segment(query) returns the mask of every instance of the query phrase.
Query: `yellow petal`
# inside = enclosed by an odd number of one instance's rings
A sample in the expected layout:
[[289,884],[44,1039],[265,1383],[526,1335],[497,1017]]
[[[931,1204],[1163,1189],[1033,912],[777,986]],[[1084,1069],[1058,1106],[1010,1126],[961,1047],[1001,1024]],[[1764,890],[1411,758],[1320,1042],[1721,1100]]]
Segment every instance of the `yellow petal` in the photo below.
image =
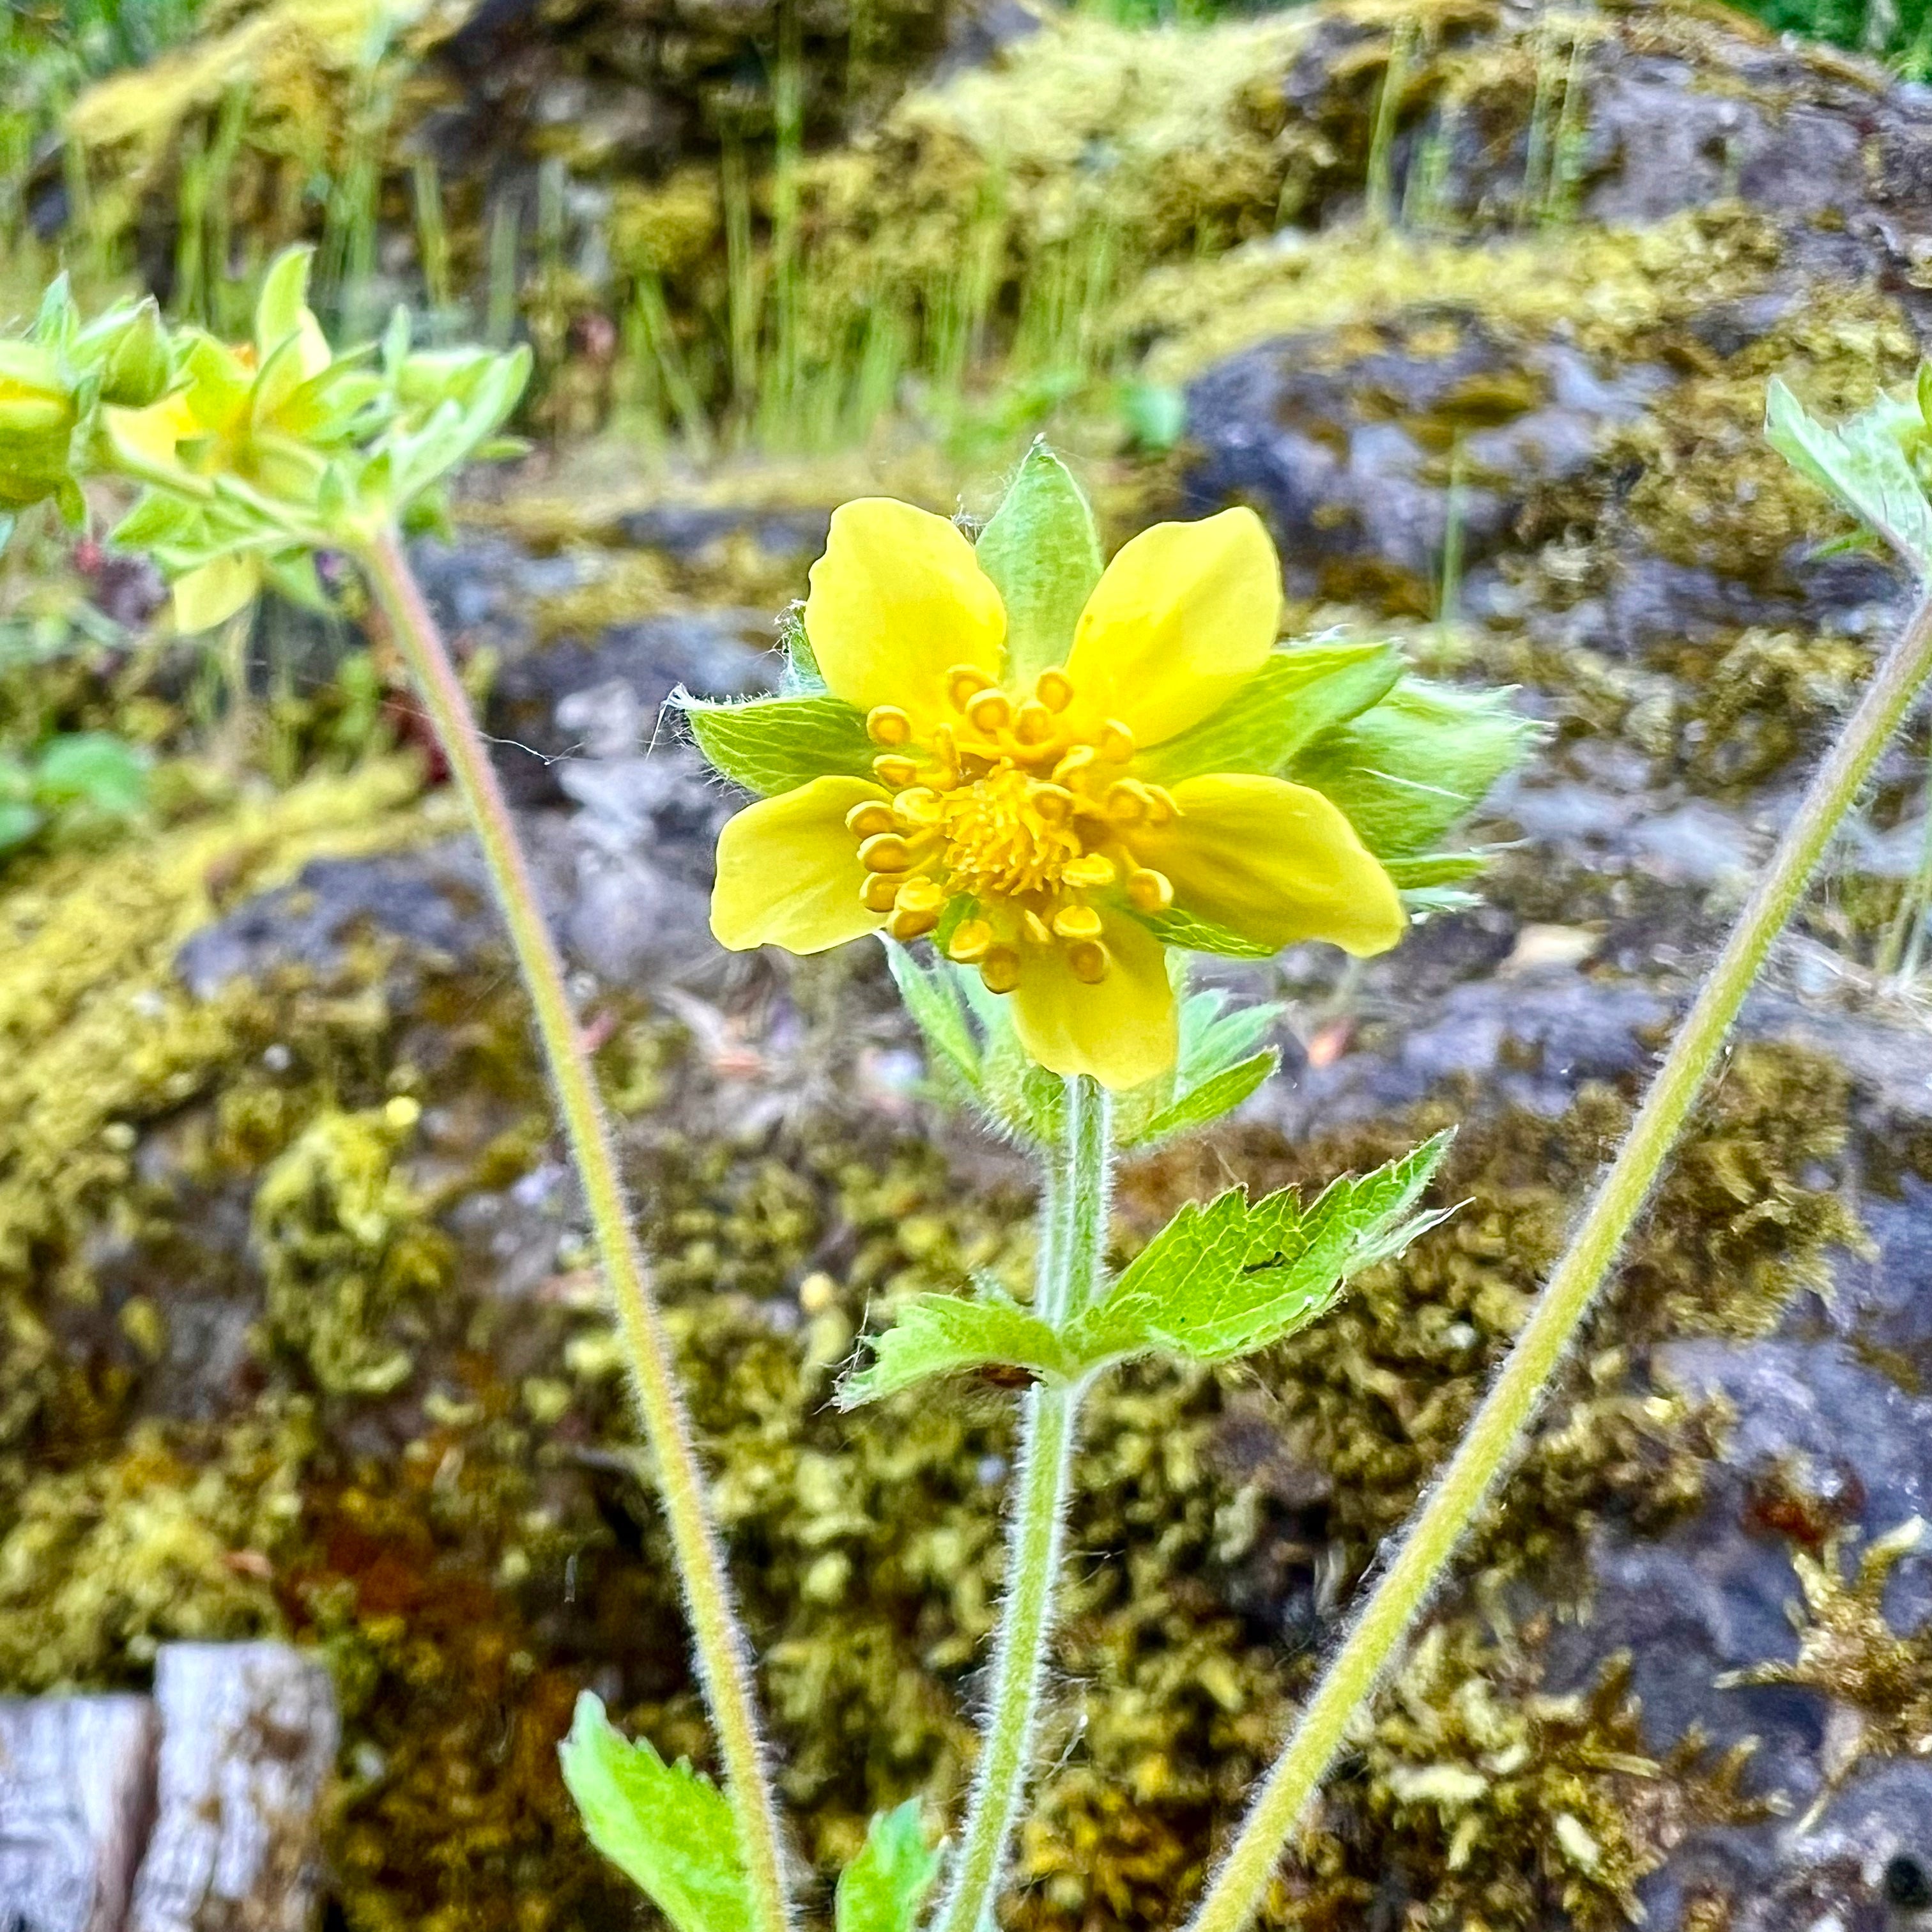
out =
[[1168,875],[1178,908],[1223,925],[1254,943],[1276,948],[1308,940],[1328,940],[1360,957],[1385,951],[1399,941],[1408,922],[1394,885],[1337,806],[1311,788],[1260,776],[1220,774],[1188,779],[1172,788],[1179,817],[1160,829],[1135,828],[1131,845],[1139,862]]
[[1282,592],[1280,568],[1273,542],[1253,512],[1239,508],[1199,522],[1159,524],[1136,537],[1114,556],[1083,610],[1066,667],[1081,702],[1097,717],[1119,718],[1144,745],[1160,742],[1199,722],[1234,694],[1264,663],[1278,636]]
[[890,704],[917,716],[935,713],[943,704],[944,674],[955,665],[970,664],[996,678],[1000,668],[1006,619],[999,593],[980,568],[968,539],[948,520],[899,501],[875,497],[846,503],[833,513],[826,552],[812,568],[804,617],[806,634],[826,683],[835,694],[864,710]]
[[172,613],[176,628],[184,635],[210,630],[244,608],[256,594],[262,582],[260,562],[251,555],[232,554],[218,557],[176,579],[172,588]]
[[110,406],[103,409],[102,418],[108,442],[119,467],[142,480],[166,483],[179,478],[181,470],[176,449],[179,441],[202,432],[186,393],[177,392],[145,408],[133,409]]
[[1177,1013],[1162,945],[1131,919],[1108,918],[1102,935],[1111,958],[1108,972],[1097,984],[1083,983],[1069,970],[1064,948],[1024,945],[1020,981],[1012,996],[1016,1030],[1024,1049],[1039,1064],[1062,1076],[1089,1075],[1110,1089],[1124,1091],[1166,1072],[1174,1064],[1178,1048]]
[[883,919],[863,906],[859,896],[866,875],[857,857],[858,841],[844,824],[846,815],[858,802],[889,796],[881,788],[860,778],[828,776],[747,808],[728,820],[719,837],[711,918],[713,934],[728,950],[746,950],[771,944],[803,955],[825,950],[877,929]]

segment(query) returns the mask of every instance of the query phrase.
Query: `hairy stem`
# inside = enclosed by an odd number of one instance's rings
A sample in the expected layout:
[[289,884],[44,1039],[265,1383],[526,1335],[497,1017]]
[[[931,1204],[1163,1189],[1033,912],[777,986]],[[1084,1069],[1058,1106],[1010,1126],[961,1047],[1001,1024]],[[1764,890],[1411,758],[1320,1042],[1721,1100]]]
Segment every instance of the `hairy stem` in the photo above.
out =
[[698,1674],[716,1725],[758,1917],[754,1932],[784,1932],[792,1921],[784,1881],[779,1822],[754,1705],[750,1656],[734,1609],[722,1542],[712,1518],[704,1478],[644,1256],[636,1241],[592,1064],[568,997],[562,962],[547,926],[508,807],[452,662],[393,528],[379,532],[359,556],[425,704],[478,838],[536,1018],[542,1046],[585,1195],[606,1281],[615,1304],[638,1409],[652,1451],[693,1633]]
[[1932,597],[1922,603],[1880,664],[1862,702],[1813,780],[1659,1070],[1623,1145],[1441,1480],[1411,1522],[1400,1545],[1312,1695],[1192,1921],[1188,1932],[1242,1932],[1262,1901],[1283,1849],[1358,1712],[1370,1700],[1492,1485],[1514,1457],[1550,1382],[1679,1135],[1773,944],[1793,914],[1823,851],[1932,668]]
[[[1082,1388],[1040,1386],[1024,1398],[1019,1462],[1009,1538],[1009,1576],[993,1656],[992,1700],[964,1834],[936,1922],[937,1932],[986,1932],[1031,1768],[1063,1545]],[[1035,1310],[1058,1325],[1091,1300],[1100,1280],[1111,1193],[1112,1120],[1110,1096],[1095,1082],[1084,1078],[1067,1081],[1066,1132],[1042,1190],[1040,1258]]]

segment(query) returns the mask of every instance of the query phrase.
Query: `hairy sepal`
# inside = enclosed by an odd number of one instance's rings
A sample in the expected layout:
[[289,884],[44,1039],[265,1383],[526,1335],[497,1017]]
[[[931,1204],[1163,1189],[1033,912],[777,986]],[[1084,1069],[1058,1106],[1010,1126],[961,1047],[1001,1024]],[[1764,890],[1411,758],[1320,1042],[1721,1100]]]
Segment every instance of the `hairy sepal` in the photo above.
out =
[[877,749],[866,735],[864,716],[856,707],[829,694],[782,696],[728,703],[701,700],[680,687],[670,700],[681,712],[702,754],[722,774],[761,797],[789,791],[823,776],[867,776]]

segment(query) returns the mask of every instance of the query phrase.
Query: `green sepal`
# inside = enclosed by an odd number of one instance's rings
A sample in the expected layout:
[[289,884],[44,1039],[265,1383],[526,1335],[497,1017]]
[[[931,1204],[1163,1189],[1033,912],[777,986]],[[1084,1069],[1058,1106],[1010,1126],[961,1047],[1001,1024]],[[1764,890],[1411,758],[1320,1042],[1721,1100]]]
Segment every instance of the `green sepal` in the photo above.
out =
[[718,703],[698,699],[682,688],[671,694],[705,758],[722,774],[762,797],[788,791],[820,776],[833,776],[868,777],[878,748],[866,735],[864,716],[856,708],[830,695],[759,698],[738,703]]
[[1294,1190],[1285,1190],[1250,1204],[1243,1190],[1231,1190],[1206,1205],[1187,1203],[1096,1304],[1074,1320],[1064,1340],[1076,1358],[1089,1366],[1151,1351],[1205,1364],[1228,1360],[1284,1340],[1328,1312],[1352,1275],[1396,1254],[1454,1210],[1418,1215],[1412,1210],[1446,1154],[1453,1135],[1445,1132],[1368,1175],[1337,1179],[1305,1210]]
[[1100,542],[1090,507],[1068,468],[1042,440],[1036,441],[1023,460],[1000,505],[980,533],[975,552],[980,568],[1000,592],[1006,613],[1006,682],[1015,689],[1026,688],[1040,670],[1064,662],[1072,643],[1078,618],[1105,566]]
[[733,1810],[724,1794],[684,1762],[668,1766],[646,1740],[628,1742],[610,1725],[599,1700],[587,1690],[579,1695],[571,1731],[559,1747],[561,1770],[592,1844],[638,1885],[677,1932],[744,1932],[756,1916]]
[[839,1878],[836,1900],[835,1932],[914,1932],[922,1905],[938,1874],[940,1852],[927,1847],[917,1800],[909,1800],[890,1811],[874,1816],[870,1823],[865,1846]]
[[1774,376],[1767,392],[1765,437],[1795,470],[1824,490],[1895,549],[1922,579],[1932,576],[1932,506],[1900,443],[1906,429],[1924,430],[1922,406],[1884,398],[1836,429],[1811,418],[1785,383]]
[[1380,703],[1313,742],[1292,764],[1287,776],[1320,791],[1344,812],[1370,852],[1382,861],[1422,858],[1472,812],[1494,784],[1516,764],[1541,735],[1542,727],[1510,708],[1507,690],[1468,691],[1406,676]]
[[981,1050],[969,1020],[958,978],[943,966],[929,971],[922,968],[904,945],[885,938],[889,968],[908,1011],[926,1041],[932,1066],[966,1096],[978,1100],[984,1094]]
[[1402,656],[1395,646],[1384,642],[1297,645],[1275,652],[1234,698],[1191,728],[1143,752],[1135,768],[1136,776],[1167,785],[1204,772],[1230,772],[1282,776],[1299,752],[1324,733],[1347,722],[1386,698],[1402,676]]
[[816,696],[826,694],[828,688],[819,667],[804,625],[802,605],[795,604],[784,611],[778,621],[781,648],[785,658],[785,669],[780,682],[780,694],[787,697]]
[[1225,956],[1257,959],[1272,958],[1280,948],[1251,940],[1218,922],[1175,908],[1160,913],[1144,913],[1123,902],[1121,908],[1168,946]]
[[1280,1050],[1269,1047],[1178,1090],[1174,1098],[1149,1118],[1132,1144],[1148,1148],[1206,1128],[1233,1112],[1263,1085],[1280,1067]]

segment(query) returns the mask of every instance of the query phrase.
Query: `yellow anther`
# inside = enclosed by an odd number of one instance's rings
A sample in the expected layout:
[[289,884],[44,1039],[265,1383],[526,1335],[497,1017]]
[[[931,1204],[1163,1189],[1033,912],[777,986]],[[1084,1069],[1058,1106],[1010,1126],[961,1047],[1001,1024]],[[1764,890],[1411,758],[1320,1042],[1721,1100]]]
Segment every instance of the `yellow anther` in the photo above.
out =
[[1070,946],[1067,953],[1067,966],[1076,978],[1087,985],[1097,984],[1106,977],[1111,959],[1106,946],[1097,940],[1088,940]]
[[873,770],[880,783],[896,790],[911,784],[918,776],[919,769],[915,760],[901,754],[890,753],[880,755],[873,760]]
[[1163,912],[1172,908],[1174,888],[1166,875],[1156,869],[1143,868],[1130,873],[1126,882],[1126,892],[1130,904],[1141,912]]
[[1062,824],[1070,816],[1075,801],[1073,794],[1059,784],[1044,784],[1034,786],[1030,792],[1028,802],[1048,824]]
[[1036,682],[1035,693],[1040,704],[1054,713],[1064,710],[1073,698],[1073,685],[1066,674],[1058,668],[1051,668],[1040,673]]
[[954,709],[964,712],[973,697],[991,687],[994,682],[986,673],[972,665],[958,665],[950,668],[946,674],[945,687],[949,700]]
[[928,878],[919,876],[907,880],[898,887],[895,904],[898,910],[910,914],[938,915],[944,908],[947,896],[937,881]]
[[1149,800],[1146,787],[1136,780],[1120,780],[1109,787],[1102,802],[1108,818],[1118,825],[1129,826],[1139,823],[1146,817]]
[[868,910],[881,914],[891,912],[895,908],[901,882],[896,875],[874,873],[868,875],[860,890],[861,902]]
[[1053,916],[1052,932],[1060,939],[1070,941],[1088,941],[1098,939],[1103,928],[1100,915],[1092,908],[1080,903],[1063,907]]
[[1103,724],[1099,742],[1100,756],[1110,762],[1124,764],[1132,758],[1137,746],[1132,730],[1117,719],[1108,719]]
[[904,838],[890,832],[868,838],[860,846],[858,856],[867,871],[876,873],[901,873],[908,869],[911,863],[910,850]]
[[962,964],[976,964],[986,959],[992,947],[994,936],[992,926],[983,920],[970,918],[962,921],[951,935],[946,948],[949,958]]
[[1052,944],[1052,929],[1037,913],[1028,909],[1022,914],[1022,926],[1027,937],[1036,945],[1045,946]]
[[1021,975],[1021,962],[1018,953],[1010,946],[997,946],[989,950],[979,964],[982,980],[988,990],[996,994],[1010,993],[1018,986]]
[[903,710],[896,706],[884,705],[874,707],[866,716],[866,729],[869,737],[875,742],[886,747],[902,746],[909,742],[912,734],[910,718]]
[[1054,767],[1052,776],[1055,781],[1063,782],[1077,774],[1094,761],[1096,755],[1094,747],[1089,744],[1076,744],[1070,748],[1059,760]]
[[1157,826],[1164,824],[1180,814],[1171,793],[1161,786],[1154,785],[1148,788],[1150,799],[1148,814],[1149,824]]
[[976,730],[986,734],[997,734],[1012,720],[1012,704],[1004,692],[992,688],[980,691],[969,700],[964,708],[968,721]]
[[848,831],[862,839],[892,830],[895,821],[893,808],[882,800],[866,800],[852,808],[845,816],[844,824]]
[[886,920],[886,928],[890,937],[903,943],[908,943],[930,932],[937,924],[939,915],[936,910],[913,911],[901,908],[895,910]]
[[1061,876],[1064,884],[1082,888],[1102,887],[1114,883],[1117,869],[1114,862],[1103,854],[1088,853],[1070,862],[1064,867]]
[[1056,727],[1053,713],[1046,704],[1030,698],[1019,706],[1014,721],[1014,733],[1022,744],[1030,747],[1045,744],[1054,736]]
[[938,824],[943,810],[938,794],[930,786],[914,786],[900,793],[890,808],[889,821],[892,819],[904,826],[923,829]]

